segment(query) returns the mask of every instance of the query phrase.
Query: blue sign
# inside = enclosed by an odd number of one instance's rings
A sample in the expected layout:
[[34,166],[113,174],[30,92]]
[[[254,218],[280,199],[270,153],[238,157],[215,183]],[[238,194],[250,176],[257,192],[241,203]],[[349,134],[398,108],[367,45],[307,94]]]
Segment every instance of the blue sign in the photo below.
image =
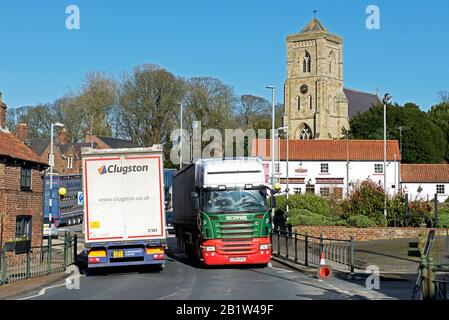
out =
[[77,196],[78,201],[78,205],[80,205],[80,206],[84,204],[84,196],[83,192],[78,192],[78,198]]

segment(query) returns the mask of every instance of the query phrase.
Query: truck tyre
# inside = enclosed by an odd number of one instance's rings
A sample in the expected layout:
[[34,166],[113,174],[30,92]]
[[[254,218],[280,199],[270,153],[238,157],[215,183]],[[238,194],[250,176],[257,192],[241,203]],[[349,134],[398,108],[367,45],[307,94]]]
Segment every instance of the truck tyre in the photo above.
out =
[[199,267],[203,267],[203,262],[200,244],[200,239],[198,235],[195,239],[194,250],[194,258],[195,266]]

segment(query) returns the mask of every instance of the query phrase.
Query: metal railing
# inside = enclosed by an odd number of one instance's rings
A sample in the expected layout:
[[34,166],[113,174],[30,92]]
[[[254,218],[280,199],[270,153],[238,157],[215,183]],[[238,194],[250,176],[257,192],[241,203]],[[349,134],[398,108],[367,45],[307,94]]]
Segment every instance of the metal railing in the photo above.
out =
[[279,229],[272,230],[271,238],[272,242],[273,255],[306,266],[315,266],[319,265],[320,261],[321,252],[324,252],[327,264],[338,270],[344,270],[353,273],[355,268],[354,259],[354,239],[344,240],[340,239],[326,238],[322,236],[318,237],[311,236],[307,234],[301,234]]
[[65,271],[69,265],[76,263],[77,248],[77,236],[73,236],[66,232],[63,243],[57,244],[53,244],[50,238],[47,246],[32,247],[25,253],[17,254],[13,251],[9,251],[4,248],[0,248],[0,285],[8,284],[24,280],[51,274]]

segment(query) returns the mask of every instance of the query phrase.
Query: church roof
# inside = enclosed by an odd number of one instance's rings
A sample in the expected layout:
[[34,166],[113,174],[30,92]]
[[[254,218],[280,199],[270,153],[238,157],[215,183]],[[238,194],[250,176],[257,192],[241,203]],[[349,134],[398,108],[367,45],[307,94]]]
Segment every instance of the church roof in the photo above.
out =
[[348,100],[348,113],[350,120],[359,113],[362,113],[367,111],[372,107],[381,103],[381,101],[377,94],[368,93],[351,89],[344,88],[344,92]]
[[301,33],[312,32],[325,32],[327,33],[328,31],[318,19],[314,18],[314,19],[310,21],[306,27],[301,31]]

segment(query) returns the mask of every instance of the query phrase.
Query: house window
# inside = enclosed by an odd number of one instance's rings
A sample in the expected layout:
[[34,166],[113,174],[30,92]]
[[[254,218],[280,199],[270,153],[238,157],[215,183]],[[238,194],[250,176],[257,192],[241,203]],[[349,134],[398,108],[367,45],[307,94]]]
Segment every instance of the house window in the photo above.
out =
[[384,172],[383,164],[375,164],[375,174],[383,174]]
[[294,193],[297,194],[301,194],[302,193],[302,189],[300,188],[293,188]]
[[329,173],[329,164],[327,163],[321,163],[321,173]]
[[328,187],[322,187],[324,188],[320,188],[320,195],[323,197],[330,197],[330,188]]
[[67,162],[67,169],[73,169],[73,157],[68,157]]
[[437,184],[436,189],[437,194],[441,195],[444,194],[445,194],[445,185],[438,185]]
[[306,193],[309,194],[315,194],[315,186],[313,185],[307,185],[306,188]]
[[27,168],[21,168],[20,186],[22,191],[27,191],[31,190],[31,169]]
[[26,238],[30,241],[32,234],[32,217],[30,216],[17,216],[16,221],[16,238]]

